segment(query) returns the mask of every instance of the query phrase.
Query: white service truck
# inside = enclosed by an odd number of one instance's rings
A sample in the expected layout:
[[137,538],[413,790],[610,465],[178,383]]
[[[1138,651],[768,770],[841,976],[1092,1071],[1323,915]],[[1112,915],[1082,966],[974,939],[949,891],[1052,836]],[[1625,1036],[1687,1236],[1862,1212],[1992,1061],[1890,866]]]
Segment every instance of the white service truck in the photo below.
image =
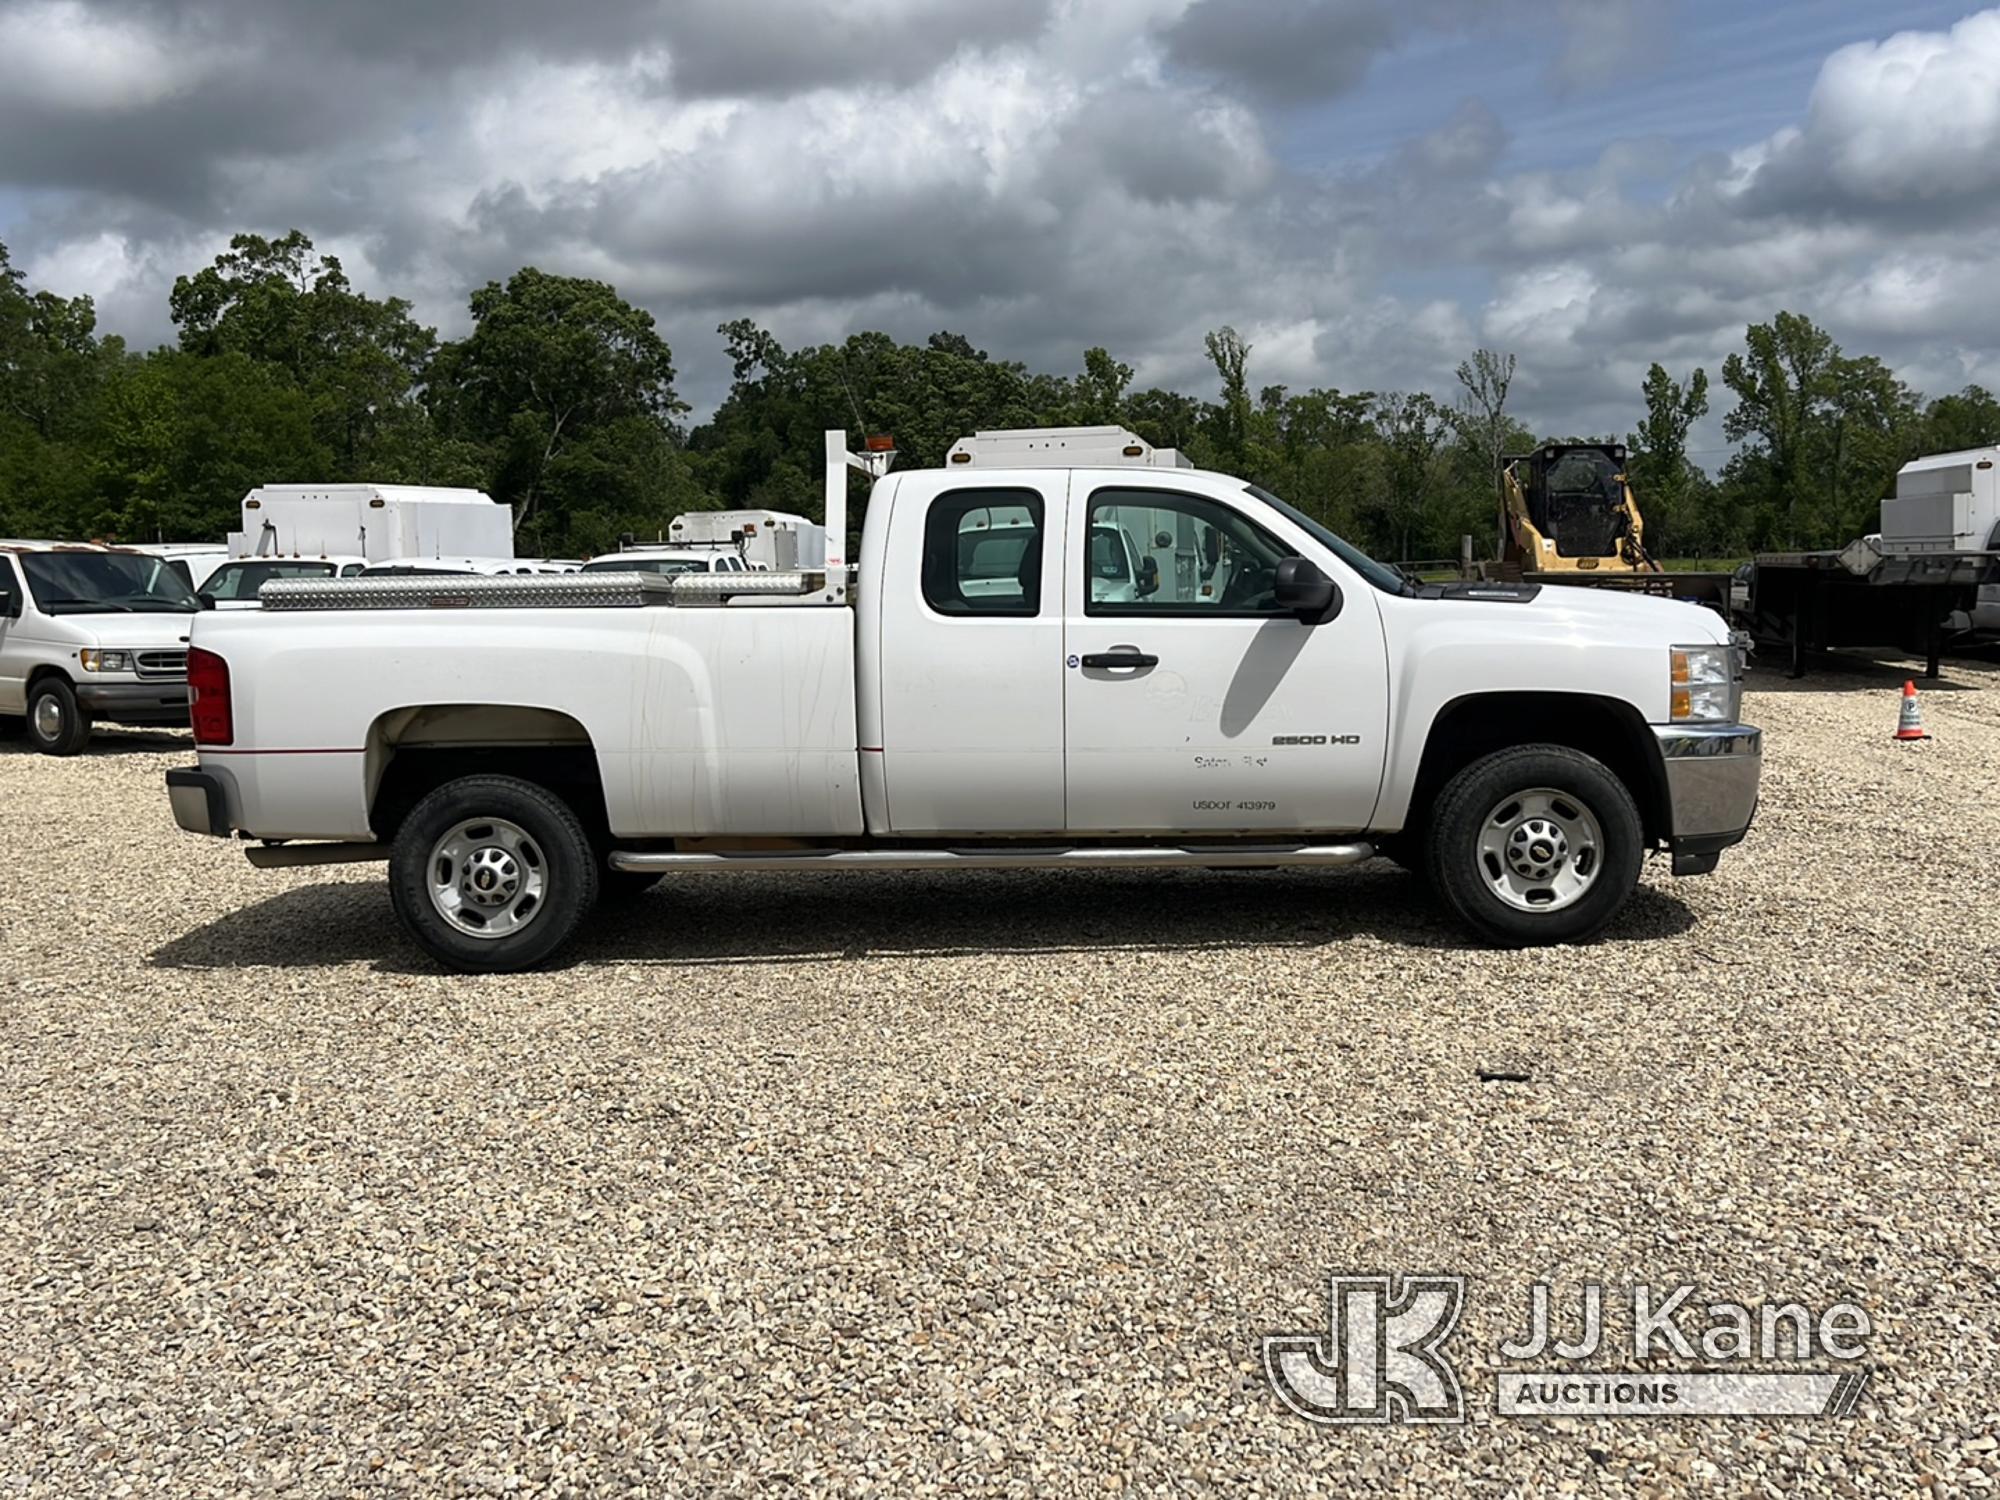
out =
[[1924,676],[1936,679],[1945,648],[1955,634],[2000,630],[2000,448],[1989,447],[1925,456],[1905,464],[1898,472],[1895,495],[1882,500],[1880,529],[1836,550],[1757,554],[1739,617],[1758,641],[1789,656],[1793,676],[1802,676],[1816,652],[1839,647],[1896,647],[1925,659]]
[[[2000,564],[2000,446],[1924,456],[1905,464],[1898,472],[1896,496],[1882,501],[1882,535],[1885,542],[1910,552],[1991,553]],[[1972,605],[1951,622],[1954,628],[1972,630],[1985,637],[2000,634],[2000,566],[1988,566],[1987,581],[1979,584]]]
[[[1345,866],[1385,853],[1423,872],[1446,905],[1485,938],[1515,944],[1579,941],[1601,930],[1632,892],[1647,850],[1668,850],[1676,875],[1705,874],[1746,833],[1757,801],[1762,735],[1739,721],[1743,652],[1714,611],[1656,598],[1510,584],[1414,585],[1275,496],[1222,473],[1196,471],[1118,430],[975,435],[938,470],[891,473],[889,453],[848,454],[843,433],[826,435],[827,558],[817,571],[272,583],[258,616],[196,616],[189,664],[198,765],[166,774],[175,819],[191,832],[244,837],[258,866],[386,858],[394,907],[417,941],[449,966],[514,970],[549,958],[600,898],[628,896],[667,874],[781,870]],[[874,477],[854,569],[843,547],[850,470]]]
[[362,483],[265,485],[252,489],[241,502],[241,528],[227,536],[230,556],[243,559],[357,558],[364,563],[443,556],[514,557],[512,510],[474,489]]
[[674,518],[668,529],[668,548],[723,551],[740,558],[750,569],[779,571],[822,568],[825,563],[825,529],[800,515],[762,510],[723,510],[686,513]]

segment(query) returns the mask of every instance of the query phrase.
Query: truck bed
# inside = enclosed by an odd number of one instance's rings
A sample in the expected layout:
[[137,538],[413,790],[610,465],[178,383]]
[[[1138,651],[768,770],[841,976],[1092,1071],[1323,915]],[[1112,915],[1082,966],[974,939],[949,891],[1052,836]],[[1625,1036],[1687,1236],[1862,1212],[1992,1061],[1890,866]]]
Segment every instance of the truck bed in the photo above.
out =
[[[393,755],[416,749],[528,737],[551,746],[589,746],[602,780],[611,833],[628,835],[852,835],[863,829],[857,766],[853,613],[846,608],[673,607],[633,597],[629,605],[463,607],[467,587],[507,580],[424,580],[409,607],[270,608],[201,618],[200,644],[229,663],[233,703],[233,744],[201,747],[203,761],[223,774],[236,826],[258,837],[353,839],[370,836],[370,804]],[[367,584],[321,586],[358,597]]]

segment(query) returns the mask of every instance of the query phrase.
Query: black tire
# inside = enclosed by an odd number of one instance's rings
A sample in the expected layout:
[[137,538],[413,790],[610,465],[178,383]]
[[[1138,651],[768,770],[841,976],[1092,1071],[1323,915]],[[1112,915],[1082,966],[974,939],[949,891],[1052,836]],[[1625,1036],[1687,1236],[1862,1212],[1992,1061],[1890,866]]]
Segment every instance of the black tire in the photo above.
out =
[[[1480,936],[1506,947],[1582,942],[1599,932],[1620,909],[1636,885],[1644,852],[1642,823],[1630,792],[1605,765],[1580,751],[1553,745],[1530,745],[1496,752],[1466,767],[1449,782],[1431,810],[1428,846],[1429,882],[1451,910]],[[1590,883],[1572,902],[1546,911],[1523,909],[1500,897],[1481,851],[1481,837],[1489,817],[1509,798],[1538,789],[1554,791],[1596,820],[1602,843],[1592,860]]]
[[78,702],[70,684],[61,677],[43,677],[30,688],[26,703],[26,732],[31,743],[42,753],[54,756],[69,756],[80,752],[89,742],[93,728],[91,716]]
[[[480,775],[449,782],[421,800],[404,821],[393,842],[388,870],[392,903],[405,928],[425,950],[451,968],[466,972],[513,972],[531,968],[552,956],[570,937],[597,899],[599,872],[592,844],[574,810],[544,787],[512,777]],[[458,826],[484,819],[505,820],[528,835],[541,859],[538,867],[544,886],[537,904],[512,931],[498,937],[474,935],[447,919],[432,898],[432,855],[439,841]]]
[[633,872],[604,869],[599,874],[598,904],[603,907],[620,907],[632,904],[664,879],[664,872]]

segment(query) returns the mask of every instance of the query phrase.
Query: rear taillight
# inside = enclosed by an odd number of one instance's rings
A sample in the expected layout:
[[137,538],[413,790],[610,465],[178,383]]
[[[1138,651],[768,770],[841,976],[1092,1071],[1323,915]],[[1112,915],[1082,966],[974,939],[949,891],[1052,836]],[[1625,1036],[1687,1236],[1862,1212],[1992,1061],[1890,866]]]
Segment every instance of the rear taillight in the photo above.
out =
[[233,716],[229,671],[225,658],[198,647],[189,649],[187,664],[191,719],[194,740],[199,745],[230,745],[233,740]]

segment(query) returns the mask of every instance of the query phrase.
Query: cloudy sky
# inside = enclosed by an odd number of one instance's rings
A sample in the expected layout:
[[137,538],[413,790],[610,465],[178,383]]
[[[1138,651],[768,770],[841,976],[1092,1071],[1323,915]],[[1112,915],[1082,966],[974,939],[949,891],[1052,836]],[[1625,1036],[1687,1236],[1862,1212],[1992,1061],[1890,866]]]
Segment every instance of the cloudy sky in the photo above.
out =
[[1750,320],[1801,309],[1934,393],[2000,375],[2000,12],[1926,0],[766,0],[0,0],[0,235],[36,284],[97,297],[103,325],[143,344],[170,337],[164,291],[241,229],[304,228],[368,289],[403,292],[448,333],[462,329],[468,287],[524,264],[606,278],[659,316],[697,409],[710,407],[728,380],[714,325],[747,313],[795,344],[875,326],[912,338],[946,326],[1043,369],[1075,370],[1084,346],[1102,342],[1153,381],[1208,391],[1200,334],[1229,321],[1252,341],[1252,382],[1449,390],[1453,365],[1480,343],[1518,353],[1520,413],[1544,430],[1625,431],[1647,362],[1715,367]]

